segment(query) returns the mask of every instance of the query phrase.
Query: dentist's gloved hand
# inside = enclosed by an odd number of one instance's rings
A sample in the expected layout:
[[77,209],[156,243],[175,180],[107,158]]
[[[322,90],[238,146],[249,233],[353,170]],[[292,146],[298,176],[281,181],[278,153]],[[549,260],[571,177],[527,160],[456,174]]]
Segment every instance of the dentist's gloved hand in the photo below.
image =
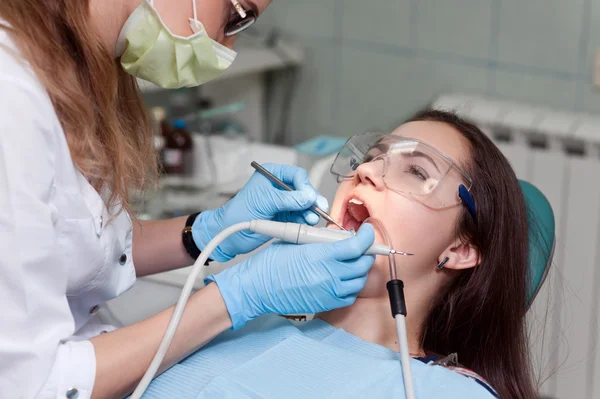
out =
[[[295,166],[271,164],[264,164],[263,167],[295,190],[290,192],[280,189],[259,173],[255,172],[239,193],[221,208],[214,210],[202,212],[196,219],[192,227],[192,235],[197,246],[201,251],[214,236],[224,229],[238,223],[257,219],[262,220],[271,220],[316,225],[320,218],[313,212],[307,209],[315,204],[326,212],[328,211],[328,204],[326,199],[318,194],[309,181],[307,173],[304,169]],[[267,242],[271,237],[244,231],[230,236],[217,247],[209,257],[215,261],[224,262],[233,258],[237,255],[250,252]]]
[[261,315],[270,313],[283,314],[316,313],[351,305],[367,281],[367,275],[374,261],[374,256],[362,254],[374,243],[374,228],[370,225],[365,223],[354,237],[333,243],[297,245],[277,242],[243,262],[216,275],[210,275],[205,279],[205,283],[216,282],[224,300],[231,318],[234,330],[240,328],[248,321]]

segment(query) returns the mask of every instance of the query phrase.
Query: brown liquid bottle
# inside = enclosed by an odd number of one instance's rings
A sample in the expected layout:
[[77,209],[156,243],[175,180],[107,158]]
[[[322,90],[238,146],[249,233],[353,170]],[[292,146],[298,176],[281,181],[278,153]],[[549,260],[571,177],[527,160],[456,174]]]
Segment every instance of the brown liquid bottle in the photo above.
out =
[[159,171],[163,172],[164,157],[164,153],[166,138],[170,133],[171,129],[166,120],[166,110],[162,107],[155,107],[151,109],[152,119],[152,123],[154,142],[154,148],[157,153],[158,157],[158,165]]
[[173,130],[164,138],[166,139],[163,160],[164,170],[166,174],[184,176],[192,175],[193,167],[192,163],[193,159],[193,141],[190,134],[186,129],[188,124],[183,120],[176,120],[173,124]]

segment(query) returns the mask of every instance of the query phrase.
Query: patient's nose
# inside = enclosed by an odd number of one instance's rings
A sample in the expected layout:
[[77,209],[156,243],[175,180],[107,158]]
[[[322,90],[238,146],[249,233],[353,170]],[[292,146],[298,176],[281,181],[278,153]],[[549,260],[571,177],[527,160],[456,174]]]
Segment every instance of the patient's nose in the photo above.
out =
[[384,160],[378,160],[370,162],[366,162],[362,164],[356,169],[355,174],[355,184],[364,184],[372,186],[379,191],[384,189],[385,185],[383,180],[383,176]]

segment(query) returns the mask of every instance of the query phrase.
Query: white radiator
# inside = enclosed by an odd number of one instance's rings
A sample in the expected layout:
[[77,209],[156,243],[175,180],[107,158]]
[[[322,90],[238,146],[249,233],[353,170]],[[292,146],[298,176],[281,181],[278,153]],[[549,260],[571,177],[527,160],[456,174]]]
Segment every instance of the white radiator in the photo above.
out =
[[575,399],[584,398],[600,398],[600,352],[597,347],[598,336],[600,269],[599,253],[600,243],[600,118],[590,115],[564,112],[512,102],[473,96],[449,95],[440,97],[434,104],[434,108],[451,109],[476,122],[494,141],[510,161],[518,177],[535,185],[547,196],[555,212],[557,239],[553,267],[529,314],[530,336],[536,376],[541,379],[540,395],[545,398]]

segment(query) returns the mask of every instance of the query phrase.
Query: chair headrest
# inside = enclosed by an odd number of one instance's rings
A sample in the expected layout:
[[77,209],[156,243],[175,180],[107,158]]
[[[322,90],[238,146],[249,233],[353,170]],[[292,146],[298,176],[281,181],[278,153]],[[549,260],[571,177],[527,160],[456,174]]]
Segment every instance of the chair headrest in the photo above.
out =
[[526,203],[527,211],[529,232],[528,236],[529,244],[529,280],[527,307],[529,308],[544,282],[553,259],[555,242],[555,219],[553,210],[547,198],[533,185],[525,181],[519,180]]

